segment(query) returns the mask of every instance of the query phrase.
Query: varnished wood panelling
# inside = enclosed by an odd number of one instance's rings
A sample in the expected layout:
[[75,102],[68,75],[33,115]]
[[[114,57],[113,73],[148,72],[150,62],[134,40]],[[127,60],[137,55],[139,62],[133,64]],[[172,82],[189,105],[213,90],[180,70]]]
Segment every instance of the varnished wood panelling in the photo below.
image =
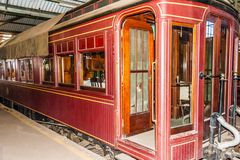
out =
[[171,148],[171,160],[195,160],[196,158],[195,149],[194,151],[195,147],[195,141],[189,141],[191,142],[187,142],[173,146]]

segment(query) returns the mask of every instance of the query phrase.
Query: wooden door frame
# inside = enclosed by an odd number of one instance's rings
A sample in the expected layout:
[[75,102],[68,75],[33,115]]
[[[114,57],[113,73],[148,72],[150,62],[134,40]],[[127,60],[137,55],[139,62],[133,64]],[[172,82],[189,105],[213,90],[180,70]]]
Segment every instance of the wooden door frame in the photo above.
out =
[[[122,65],[122,88],[121,86],[122,93],[121,97],[122,105],[122,120],[123,135],[128,135],[130,132],[130,106],[129,108],[130,101],[130,97],[126,95],[130,95],[130,89],[129,91],[130,85],[130,76],[126,76],[130,74],[130,60],[129,58],[130,54],[129,49],[130,47],[129,43],[125,43],[130,40],[129,39],[129,31],[130,27],[134,26],[134,28],[138,28],[140,29],[145,28],[149,28],[148,30],[151,34],[152,36],[149,36],[149,43],[150,41],[149,48],[150,54],[149,61],[149,74],[153,75],[152,74],[152,64],[154,57],[154,47],[153,43],[154,43],[153,37],[153,32],[151,26],[145,22],[131,19],[127,19],[123,22],[122,33],[122,60],[123,58]],[[151,99],[152,101],[152,96],[153,95],[149,94],[149,98],[150,102],[149,105],[150,119],[149,124],[152,124],[151,120],[152,114],[151,112],[152,108],[152,104]],[[149,92],[152,93],[152,88],[151,83],[152,85],[152,81],[151,79],[148,85],[149,85]]]

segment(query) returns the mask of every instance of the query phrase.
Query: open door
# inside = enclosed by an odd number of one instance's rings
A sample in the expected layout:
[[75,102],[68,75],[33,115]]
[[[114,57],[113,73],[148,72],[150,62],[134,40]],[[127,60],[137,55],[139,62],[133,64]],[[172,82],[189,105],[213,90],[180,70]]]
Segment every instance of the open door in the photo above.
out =
[[[205,53],[205,74],[219,76],[220,74],[224,74],[226,79],[228,78],[229,72],[228,73],[229,65],[229,56],[228,51],[229,53],[229,25],[227,21],[216,17],[210,16],[206,22]],[[214,112],[219,112],[219,94],[220,90],[219,81],[219,77],[215,77],[211,79],[205,79],[204,82],[204,133],[204,140],[208,140],[210,134],[210,130],[209,126],[210,122],[210,115]],[[223,104],[223,108],[221,108],[221,113],[226,117],[226,112],[228,96],[228,81],[225,81],[224,92],[224,97],[222,100]]]
[[152,75],[152,67],[154,58],[153,35],[153,31],[151,25],[145,21],[133,19],[127,19],[123,24],[122,35],[122,39],[123,43],[122,47],[123,51],[123,61],[122,68],[123,66],[122,89],[122,111],[123,125],[122,125],[124,133],[127,136],[146,131],[151,129],[152,125],[152,119],[153,89],[154,85],[152,85],[153,76]]

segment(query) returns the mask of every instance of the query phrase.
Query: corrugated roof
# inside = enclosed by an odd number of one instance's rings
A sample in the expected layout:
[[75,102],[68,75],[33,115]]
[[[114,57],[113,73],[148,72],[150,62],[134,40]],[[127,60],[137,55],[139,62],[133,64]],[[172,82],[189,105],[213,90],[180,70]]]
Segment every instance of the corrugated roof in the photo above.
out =
[[83,4],[90,0],[0,0],[0,44],[2,41],[1,36],[2,38],[4,34],[12,34],[14,35],[22,32],[29,28],[30,28],[43,22],[61,13],[64,13],[78,6]]

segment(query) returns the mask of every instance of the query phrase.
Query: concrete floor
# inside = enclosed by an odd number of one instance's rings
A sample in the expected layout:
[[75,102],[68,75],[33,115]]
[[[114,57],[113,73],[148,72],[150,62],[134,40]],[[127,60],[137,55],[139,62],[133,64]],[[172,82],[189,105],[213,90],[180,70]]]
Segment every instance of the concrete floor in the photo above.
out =
[[7,109],[0,104],[0,160],[102,160],[105,159],[72,142],[66,138],[38,124],[33,121],[28,119],[15,111]]

